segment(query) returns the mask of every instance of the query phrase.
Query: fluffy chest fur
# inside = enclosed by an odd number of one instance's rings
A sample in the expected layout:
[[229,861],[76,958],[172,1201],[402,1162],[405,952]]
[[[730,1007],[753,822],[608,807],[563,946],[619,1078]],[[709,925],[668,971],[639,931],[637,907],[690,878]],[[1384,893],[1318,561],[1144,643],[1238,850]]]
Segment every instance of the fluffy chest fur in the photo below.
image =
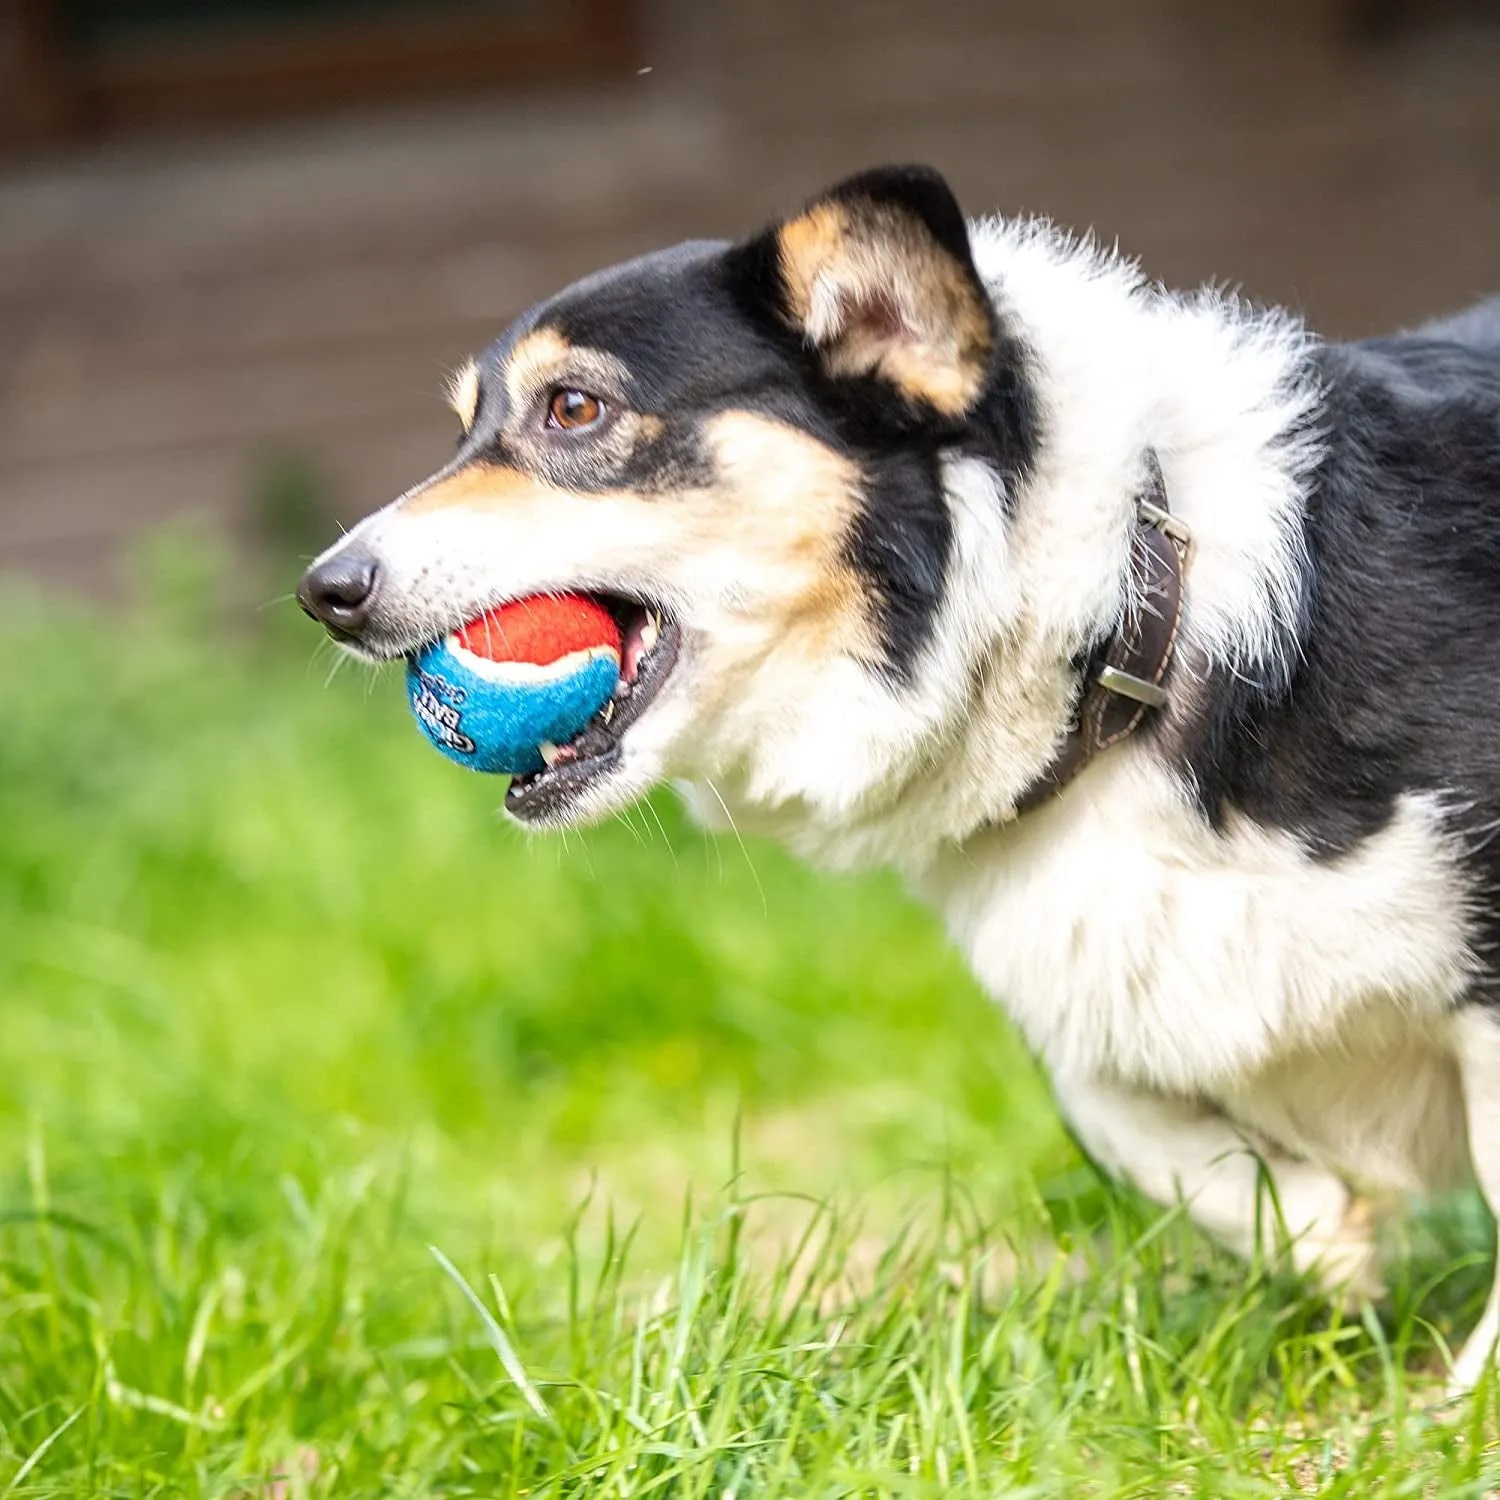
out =
[[1356,851],[1332,860],[1315,860],[1290,836],[1240,820],[1222,833],[1209,830],[1180,787],[1145,754],[1132,749],[1088,771],[1066,799],[943,855],[914,881],[921,893],[937,906],[982,983],[1002,1003],[1056,1076],[1103,1079],[1171,1095],[1211,1099],[1280,1142],[1343,1158],[1347,1170],[1404,1185],[1431,1177],[1433,1146],[1411,1129],[1373,1130],[1392,1107],[1393,1090],[1349,1087],[1399,1057],[1394,1082],[1439,1063],[1429,1041],[1472,976],[1462,883],[1436,806],[1418,797],[1405,802],[1388,827]]

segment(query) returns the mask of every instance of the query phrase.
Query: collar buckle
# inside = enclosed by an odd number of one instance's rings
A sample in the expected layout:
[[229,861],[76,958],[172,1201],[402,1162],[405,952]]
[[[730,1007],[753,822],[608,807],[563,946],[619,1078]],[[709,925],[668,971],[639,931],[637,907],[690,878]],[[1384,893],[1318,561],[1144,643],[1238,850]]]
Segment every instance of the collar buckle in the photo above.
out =
[[1158,709],[1165,707],[1170,701],[1170,694],[1157,683],[1126,672],[1107,663],[1099,669],[1094,678],[1095,683],[1102,688],[1151,708]]
[[1166,535],[1182,548],[1184,569],[1190,564],[1194,550],[1194,539],[1191,529],[1183,520],[1164,508],[1143,497],[1137,500],[1137,514],[1141,521]]
[[1017,814],[1025,813],[1058,793],[1101,752],[1135,732],[1150,714],[1166,709],[1171,701],[1166,682],[1173,661],[1184,610],[1185,578],[1195,546],[1190,528],[1170,512],[1160,464],[1154,451],[1147,451],[1145,491],[1137,497],[1135,527],[1131,540],[1125,612],[1084,673],[1074,722],[1053,759],[1017,800]]

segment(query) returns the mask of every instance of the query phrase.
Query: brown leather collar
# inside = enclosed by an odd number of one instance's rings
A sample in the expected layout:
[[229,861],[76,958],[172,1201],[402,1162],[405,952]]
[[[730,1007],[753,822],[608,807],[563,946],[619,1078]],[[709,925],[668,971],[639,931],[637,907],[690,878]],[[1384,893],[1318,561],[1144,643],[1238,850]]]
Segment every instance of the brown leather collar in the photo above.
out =
[[1174,656],[1184,605],[1184,578],[1191,556],[1191,533],[1169,510],[1160,465],[1154,453],[1148,453],[1148,484],[1139,497],[1130,553],[1130,577],[1125,610],[1114,632],[1080,664],[1082,684],[1074,722],[1057,756],[1017,801],[1017,815],[1026,813],[1058,793],[1099,754],[1135,731],[1151,712],[1165,707],[1169,700],[1164,683]]

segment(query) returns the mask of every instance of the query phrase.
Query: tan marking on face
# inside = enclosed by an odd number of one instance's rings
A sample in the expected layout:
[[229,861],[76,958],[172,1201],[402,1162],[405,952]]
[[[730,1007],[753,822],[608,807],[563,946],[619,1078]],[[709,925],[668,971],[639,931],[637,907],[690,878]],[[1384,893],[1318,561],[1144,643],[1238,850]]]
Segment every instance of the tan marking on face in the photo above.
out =
[[992,340],[985,309],[965,272],[912,216],[882,207],[823,203],[784,225],[779,232],[779,256],[791,315],[811,342],[823,349],[833,374],[879,373],[914,400],[924,401],[950,417],[968,411],[980,393]]
[[571,344],[558,330],[544,326],[521,338],[504,366],[506,386],[514,421],[523,423],[536,398],[553,388],[575,388],[596,396],[611,405],[616,399],[612,393],[629,388],[629,370],[616,356],[592,347]]
[[505,377],[508,394],[513,407],[519,408],[541,387],[548,384],[567,362],[573,348],[560,332],[550,327],[541,327],[524,336],[515,346],[506,361]]
[[447,388],[447,398],[450,405],[458,416],[465,433],[471,430],[477,410],[479,395],[479,373],[476,363],[471,358],[450,377]]
[[858,507],[860,478],[858,467],[806,433],[768,418],[745,412],[729,412],[710,421],[706,435],[722,483],[713,491],[711,511],[703,519],[729,538],[744,537],[745,580],[778,616],[783,639],[812,654],[842,652],[864,656],[873,654],[862,583],[844,558],[844,543]]
[[478,462],[469,464],[443,479],[425,486],[409,496],[401,504],[402,513],[412,515],[457,508],[487,509],[533,496],[545,489],[535,478],[517,469],[500,465]]

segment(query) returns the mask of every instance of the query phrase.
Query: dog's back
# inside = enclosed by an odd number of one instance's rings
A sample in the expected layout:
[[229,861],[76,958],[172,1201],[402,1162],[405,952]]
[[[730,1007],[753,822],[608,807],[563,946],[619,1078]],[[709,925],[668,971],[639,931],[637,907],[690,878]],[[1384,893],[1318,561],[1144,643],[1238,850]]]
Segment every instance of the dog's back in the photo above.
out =
[[1412,332],[1409,338],[1452,343],[1493,359],[1500,360],[1500,293],[1462,311],[1424,324]]

